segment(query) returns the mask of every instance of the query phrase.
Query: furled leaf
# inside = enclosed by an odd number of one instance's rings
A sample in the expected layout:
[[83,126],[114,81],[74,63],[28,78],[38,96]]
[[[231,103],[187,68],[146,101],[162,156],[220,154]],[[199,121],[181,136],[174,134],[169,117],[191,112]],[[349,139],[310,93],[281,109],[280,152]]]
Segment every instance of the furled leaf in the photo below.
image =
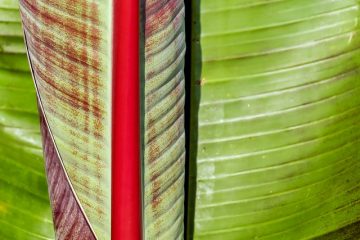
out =
[[36,105],[36,95],[28,66],[25,47],[23,41],[18,5],[17,0],[0,1],[0,239],[7,240],[54,239],[53,223],[47,189],[44,165],[42,154],[39,121]]
[[[191,168],[196,170],[196,193],[194,239],[307,239],[323,235],[325,239],[344,239],[352,234],[335,234],[337,230],[360,220],[360,158],[359,145],[360,63],[359,52],[360,42],[358,21],[360,4],[355,0],[268,0],[206,0],[194,2],[200,6],[199,13],[193,12],[193,51],[197,49],[199,39],[201,50],[201,73],[197,75],[195,69],[192,81],[200,84],[200,95],[197,157]],[[202,32],[195,27],[198,14]],[[198,55],[193,54],[191,62],[196,63]]]
[[52,205],[54,222],[54,226],[56,230],[56,239],[65,239],[80,240],[84,239],[89,240],[94,240],[95,238],[94,234],[83,211],[79,205],[75,194],[71,188],[71,186],[63,166],[60,161],[58,152],[55,145],[42,109],[39,110],[41,121],[41,126],[44,150],[44,154],[46,162],[46,169],[50,195]]
[[[117,53],[118,45],[115,26],[121,26],[111,20],[116,19],[112,10],[118,6],[109,1],[82,0],[73,2],[57,0],[45,1],[21,0],[21,12],[30,62],[39,96],[40,111],[43,115],[42,122],[49,187],[54,214],[57,237],[63,239],[70,237],[78,239],[89,233],[91,239],[110,239],[111,215],[110,206],[115,207],[117,203],[111,202],[111,163],[115,161],[129,161],[125,159],[114,159],[113,154],[117,149],[111,149],[113,139],[117,138],[112,116],[118,116],[114,109],[114,99],[125,98],[118,95],[115,86],[118,81],[130,81],[124,73],[124,79],[115,79],[123,69],[115,67]],[[144,16],[138,19],[144,28],[144,37],[139,44],[143,55],[138,58],[144,60],[143,65],[140,91],[144,91],[140,101],[144,109],[141,113],[143,147],[137,155],[143,156],[143,204],[138,206],[144,213],[144,239],[177,239],[183,236],[185,142],[184,123],[184,75],[183,71],[185,50],[184,15],[184,4],[182,0],[157,1],[148,1],[142,0],[140,5],[145,6]],[[87,231],[81,232],[74,230],[87,227]],[[136,200],[126,196],[122,201]],[[128,216],[131,222],[137,217]],[[120,174],[113,170],[112,175]],[[126,98],[123,104],[128,104]]]
[[[58,182],[56,173],[53,179],[49,177],[49,187],[59,190],[50,191],[53,205],[62,200],[62,195],[53,195],[65,187],[61,184],[71,184],[68,189],[78,202],[64,201],[59,218],[55,218],[58,238],[65,238],[68,225],[76,224],[76,220],[70,221],[68,219],[85,217],[88,222],[88,226],[94,231],[94,235],[100,239],[110,239],[110,233],[111,167],[111,132],[110,127],[111,109],[111,48],[110,21],[111,11],[108,0],[101,1],[40,1],[20,0],[20,6],[30,62],[39,96],[39,102],[55,146],[59,156],[54,161],[59,161],[69,182]],[[83,211],[83,215],[72,215],[76,212],[66,211],[67,205],[74,204]],[[74,235],[68,235],[79,237],[75,227],[70,228]]]

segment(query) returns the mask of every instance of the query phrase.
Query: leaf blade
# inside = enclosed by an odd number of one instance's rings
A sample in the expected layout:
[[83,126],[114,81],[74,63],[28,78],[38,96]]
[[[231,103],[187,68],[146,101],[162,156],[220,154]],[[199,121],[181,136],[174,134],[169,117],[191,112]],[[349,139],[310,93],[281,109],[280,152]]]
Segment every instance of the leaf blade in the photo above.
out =
[[216,2],[212,1],[201,2],[201,38],[202,62],[197,161],[197,193],[195,213],[195,239],[216,239],[220,237],[226,239],[304,239],[322,235],[358,221],[359,209],[357,202],[360,195],[357,184],[359,178],[358,127],[359,60],[356,53],[359,45],[356,20],[359,14],[357,1],[292,1],[253,2],[245,4],[241,1]]

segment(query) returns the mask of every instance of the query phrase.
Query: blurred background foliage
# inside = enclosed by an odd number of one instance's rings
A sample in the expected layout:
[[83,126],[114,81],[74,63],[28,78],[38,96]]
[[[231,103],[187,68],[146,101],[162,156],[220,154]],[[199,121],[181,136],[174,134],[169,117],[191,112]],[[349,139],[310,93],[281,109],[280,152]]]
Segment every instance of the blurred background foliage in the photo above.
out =
[[36,102],[36,95],[28,64],[17,0],[0,0],[0,240],[54,239],[53,225],[46,181],[38,116]]

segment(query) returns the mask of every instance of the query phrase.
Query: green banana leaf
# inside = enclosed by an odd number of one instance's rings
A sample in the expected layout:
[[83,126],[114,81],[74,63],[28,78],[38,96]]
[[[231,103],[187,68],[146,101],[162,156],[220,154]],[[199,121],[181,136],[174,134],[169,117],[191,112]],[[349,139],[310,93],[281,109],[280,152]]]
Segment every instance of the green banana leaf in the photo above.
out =
[[[354,224],[360,219],[360,125],[360,69],[359,0],[206,0],[193,2],[192,25],[192,103],[198,105],[198,127],[191,130],[192,143],[197,143],[197,152],[191,156],[190,177],[196,176],[190,187],[196,185],[192,195],[195,205],[189,208],[189,216],[194,215],[193,239],[309,239],[321,236],[325,239],[359,239],[360,235],[341,234],[347,225]],[[194,106],[191,114],[197,114]]]
[[36,94],[29,70],[18,8],[18,2],[14,0],[0,1],[0,240],[15,240],[54,239],[54,232],[45,174],[39,124],[39,118],[36,105]]

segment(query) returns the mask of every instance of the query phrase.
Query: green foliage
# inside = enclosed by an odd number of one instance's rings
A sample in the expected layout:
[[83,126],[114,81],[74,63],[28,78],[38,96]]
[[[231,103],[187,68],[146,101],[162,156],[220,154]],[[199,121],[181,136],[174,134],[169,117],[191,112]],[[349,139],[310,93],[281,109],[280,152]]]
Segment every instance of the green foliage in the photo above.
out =
[[360,172],[359,137],[360,103],[359,56],[360,38],[358,33],[359,3],[353,0],[288,0],[255,0],[209,0],[200,2],[200,42],[202,55],[201,90],[199,113],[198,144],[196,163],[197,169],[195,219],[195,239],[307,239],[329,233],[359,220],[360,212]]
[[17,7],[17,1],[0,1],[0,240],[54,239],[54,233],[45,175],[38,116],[36,105],[36,94],[28,67],[25,47],[23,41],[19,11]]

